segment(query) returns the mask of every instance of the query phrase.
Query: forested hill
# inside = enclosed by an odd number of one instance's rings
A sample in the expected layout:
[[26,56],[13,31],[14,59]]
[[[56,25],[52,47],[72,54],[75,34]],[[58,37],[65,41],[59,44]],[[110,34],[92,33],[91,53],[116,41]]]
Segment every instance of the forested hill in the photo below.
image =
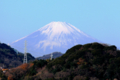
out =
[[104,44],[94,43],[88,43],[90,44],[81,45],[77,45],[73,47],[70,49],[68,49],[64,55],[50,62],[47,66],[48,70],[53,73],[58,75],[57,76],[57,77],[66,79],[67,80],[70,78],[76,80],[80,79],[83,80],[105,80],[109,79],[113,80],[114,78],[118,78],[116,79],[120,80],[120,52],[114,45],[110,46]]
[[[17,51],[15,50],[9,46],[4,43],[0,43],[0,66],[3,67],[3,64],[5,68],[10,68],[18,66],[22,64],[23,62],[23,55],[24,57],[23,53],[17,52],[19,53],[15,52]],[[28,60],[34,60],[35,59],[32,55],[28,53]]]
[[3,74],[2,79],[5,78],[16,80],[120,80],[120,51],[118,50],[117,50],[116,46],[109,46],[104,44],[94,43],[88,43],[90,44],[81,45],[77,45],[67,50],[65,54],[62,55],[62,56],[52,60],[37,60],[32,62],[28,64],[24,64],[22,65],[7,71],[5,74],[5,76],[1,71],[1,74]]

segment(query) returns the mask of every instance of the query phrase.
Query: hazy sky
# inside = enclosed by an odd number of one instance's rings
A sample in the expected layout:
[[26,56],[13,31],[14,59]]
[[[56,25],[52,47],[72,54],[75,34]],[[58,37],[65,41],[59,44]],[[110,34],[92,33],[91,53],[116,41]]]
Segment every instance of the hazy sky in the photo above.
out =
[[120,0],[0,0],[0,41],[4,43],[12,43],[12,42],[25,36],[30,34],[35,31],[49,23],[53,21],[60,21],[69,23],[73,25],[85,33],[103,42],[118,46],[120,46]]

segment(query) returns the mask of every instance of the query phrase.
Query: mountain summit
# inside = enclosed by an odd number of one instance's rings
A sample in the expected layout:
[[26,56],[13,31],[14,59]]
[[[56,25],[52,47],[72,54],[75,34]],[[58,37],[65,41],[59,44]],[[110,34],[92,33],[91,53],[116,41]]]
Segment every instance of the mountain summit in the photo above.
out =
[[59,52],[65,53],[66,50],[75,45],[80,44],[84,44],[93,42],[97,42],[97,40],[87,35],[72,25],[68,23],[64,22],[52,22],[48,24],[43,27],[42,27],[33,33],[29,35],[18,40],[17,40],[10,45],[19,51],[23,52],[24,50],[24,42],[26,39],[27,43],[27,51],[31,53],[33,56],[38,57],[49,53],[56,52],[56,51]]

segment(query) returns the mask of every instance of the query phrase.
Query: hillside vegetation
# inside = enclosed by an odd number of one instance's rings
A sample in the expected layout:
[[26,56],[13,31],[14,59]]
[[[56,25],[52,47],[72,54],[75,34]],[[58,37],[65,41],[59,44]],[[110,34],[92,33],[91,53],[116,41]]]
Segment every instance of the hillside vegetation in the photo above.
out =
[[80,77],[86,79],[94,78],[102,80],[103,78],[103,80],[108,79],[112,79],[116,78],[120,79],[120,66],[119,68],[120,64],[120,51],[115,49],[117,48],[114,46],[105,46],[101,44],[97,43],[89,43],[91,44],[81,45],[77,45],[66,51],[66,53],[62,56],[54,60],[47,65],[48,70],[53,73],[55,74],[59,74],[59,76],[62,72],[66,72],[68,75],[65,77],[63,78],[69,79],[67,78],[72,78],[71,80],[74,78]]
[[120,51],[116,49],[116,46],[109,46],[97,43],[88,43],[90,44],[81,45],[77,45],[67,50],[65,54],[60,57],[53,60],[52,61],[48,60],[37,60],[28,64],[24,64],[19,67],[12,69],[11,70],[6,72],[6,73],[3,77],[3,78],[5,77],[9,79],[16,80],[114,80],[112,79],[120,80]]
[[[7,45],[3,43],[0,43],[0,66],[3,67],[3,64],[5,68],[11,68],[16,67],[22,64],[23,62],[24,54],[19,52],[17,54],[16,51],[14,49]],[[28,61],[34,60],[35,59],[30,53],[26,53],[28,54]]]

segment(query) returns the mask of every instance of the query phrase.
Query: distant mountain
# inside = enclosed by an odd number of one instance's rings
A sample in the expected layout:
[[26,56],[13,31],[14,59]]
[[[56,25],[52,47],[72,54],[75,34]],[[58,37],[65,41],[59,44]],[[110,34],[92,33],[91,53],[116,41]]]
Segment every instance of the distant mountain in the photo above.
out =
[[33,56],[37,57],[41,56],[54,52],[60,52],[65,53],[67,49],[68,49],[73,46],[79,44],[84,44],[93,42],[97,42],[99,41],[89,36],[78,29],[74,26],[68,23],[64,22],[52,22],[48,24],[29,35],[18,40],[17,40],[11,44],[10,44],[11,46],[19,51],[23,52],[24,48],[24,42],[26,39],[27,43],[27,51],[31,53],[32,53]]
[[[12,68],[20,65],[24,63],[23,62],[24,54],[19,52],[15,52],[17,51],[13,48],[3,43],[0,43],[0,66],[3,67],[4,66],[6,68]],[[30,53],[26,54],[28,55],[28,61],[34,60],[35,59]]]
[[[41,59],[45,59],[43,60],[50,59],[51,58],[51,54],[46,54],[48,55],[44,55],[41,57],[35,58],[39,60]],[[53,52],[52,54],[54,59],[63,55],[61,52]]]

